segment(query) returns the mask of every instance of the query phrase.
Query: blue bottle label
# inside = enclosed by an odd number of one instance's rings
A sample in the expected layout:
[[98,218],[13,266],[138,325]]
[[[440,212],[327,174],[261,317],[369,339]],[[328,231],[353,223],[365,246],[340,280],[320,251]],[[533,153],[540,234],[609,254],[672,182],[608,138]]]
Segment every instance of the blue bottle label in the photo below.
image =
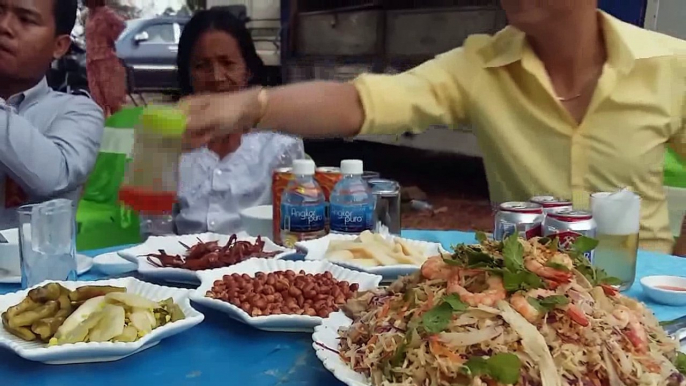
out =
[[330,227],[332,231],[346,233],[358,233],[372,229],[373,206],[368,205],[349,205],[331,204],[330,211]]
[[294,232],[315,232],[323,230],[325,227],[325,215],[326,207],[324,203],[317,205],[300,206],[283,203],[281,205],[281,229],[284,230]]

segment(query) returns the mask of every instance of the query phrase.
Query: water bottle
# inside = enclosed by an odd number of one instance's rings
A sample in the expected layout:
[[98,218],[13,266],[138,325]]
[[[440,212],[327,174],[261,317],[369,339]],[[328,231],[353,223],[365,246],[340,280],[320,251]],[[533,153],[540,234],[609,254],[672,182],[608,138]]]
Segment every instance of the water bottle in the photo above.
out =
[[374,230],[373,217],[376,199],[372,192],[368,183],[363,178],[363,162],[360,160],[343,160],[341,163],[341,173],[343,177],[335,186],[331,193],[330,200],[330,228],[332,233],[347,234],[357,234],[367,230]]
[[284,246],[291,247],[298,241],[317,239],[326,235],[326,202],[322,188],[314,179],[315,165],[312,160],[294,160],[292,171],[294,179],[290,182],[282,193],[281,210],[281,240]]

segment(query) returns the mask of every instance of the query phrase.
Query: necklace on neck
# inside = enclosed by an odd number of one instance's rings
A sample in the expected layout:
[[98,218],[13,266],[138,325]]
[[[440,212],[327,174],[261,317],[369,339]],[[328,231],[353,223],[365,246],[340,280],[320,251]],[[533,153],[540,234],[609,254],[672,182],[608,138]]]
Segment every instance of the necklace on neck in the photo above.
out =
[[578,93],[571,96],[565,97],[561,97],[556,94],[556,99],[560,102],[567,102],[575,100],[583,96],[590,87],[595,82],[597,82],[602,74],[603,69],[601,65],[600,70],[596,72],[593,76],[589,78]]

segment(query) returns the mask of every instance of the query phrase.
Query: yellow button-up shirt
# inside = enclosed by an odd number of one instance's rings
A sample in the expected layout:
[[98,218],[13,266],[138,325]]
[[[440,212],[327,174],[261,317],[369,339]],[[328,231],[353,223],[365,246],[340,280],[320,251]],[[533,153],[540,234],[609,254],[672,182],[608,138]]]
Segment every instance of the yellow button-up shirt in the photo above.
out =
[[588,110],[579,125],[557,99],[544,66],[528,44],[523,33],[510,26],[493,36],[479,35],[468,38],[462,47],[441,55],[407,72],[397,75],[363,75],[354,81],[361,98],[366,116],[362,134],[387,134],[422,130],[433,125],[445,125],[454,128],[461,124],[472,125],[483,154],[491,198],[494,203],[527,199],[535,195],[544,194],[571,198],[576,207],[588,208],[590,193],[630,187],[642,197],[640,248],[672,253],[674,241],[670,231],[663,181],[663,162],[666,144],[671,144],[682,157],[686,157],[686,41],[638,28],[601,13],[602,28],[606,42],[608,57]]

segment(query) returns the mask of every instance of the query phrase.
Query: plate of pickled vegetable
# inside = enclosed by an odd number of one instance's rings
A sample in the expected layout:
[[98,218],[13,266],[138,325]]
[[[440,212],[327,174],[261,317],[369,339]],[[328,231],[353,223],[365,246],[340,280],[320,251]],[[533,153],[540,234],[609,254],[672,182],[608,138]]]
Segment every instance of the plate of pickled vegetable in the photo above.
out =
[[191,307],[188,296],[189,290],[160,286],[140,281],[133,277],[92,282],[44,282],[30,289],[0,296],[0,314],[2,321],[0,332],[0,346],[6,347],[25,359],[51,364],[66,364],[114,361],[142,351],[159,343],[162,339],[185,331],[202,322],[204,316]]

